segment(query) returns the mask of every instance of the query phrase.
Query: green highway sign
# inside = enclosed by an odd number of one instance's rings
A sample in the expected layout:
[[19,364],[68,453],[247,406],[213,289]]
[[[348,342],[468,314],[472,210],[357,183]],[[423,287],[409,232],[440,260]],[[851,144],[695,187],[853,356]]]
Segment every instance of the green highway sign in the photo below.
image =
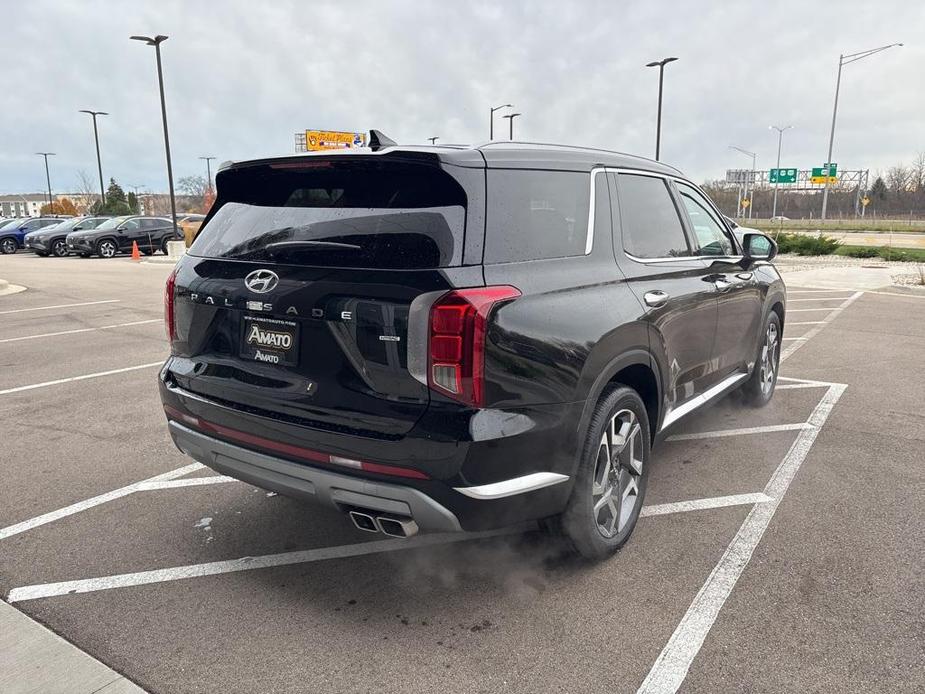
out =
[[769,183],[795,183],[797,178],[797,169],[793,168],[771,168],[769,175]]
[[827,183],[833,183],[837,182],[837,164],[833,163],[828,163],[821,167],[812,168],[811,173],[811,182],[815,184]]

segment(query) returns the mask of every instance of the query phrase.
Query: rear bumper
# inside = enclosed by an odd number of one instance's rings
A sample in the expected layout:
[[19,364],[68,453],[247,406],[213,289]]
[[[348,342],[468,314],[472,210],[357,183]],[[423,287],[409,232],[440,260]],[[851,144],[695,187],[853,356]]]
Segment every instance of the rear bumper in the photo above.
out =
[[450,532],[462,530],[459,521],[453,513],[425,494],[411,487],[372,481],[300,464],[246,449],[203,434],[171,420],[168,425],[170,434],[178,448],[187,455],[218,472],[272,491],[286,495],[313,501],[345,511],[354,508],[369,510],[413,518],[422,530],[433,532]]
[[[220,472],[267,489],[345,509],[350,506],[412,516],[422,531],[486,530],[553,516],[563,510],[571,491],[577,453],[576,436],[580,404],[551,406],[518,411],[479,410],[471,414],[467,425],[454,427],[452,439],[423,424],[427,418],[400,440],[379,440],[300,426],[277,419],[261,417],[210,400],[179,387],[169,377],[172,359],[168,359],[159,380],[161,398],[168,415],[170,432],[179,448],[196,460]],[[325,460],[328,455],[421,471],[425,477],[416,479],[390,473],[344,470]],[[369,495],[372,499],[345,497],[343,492]]]

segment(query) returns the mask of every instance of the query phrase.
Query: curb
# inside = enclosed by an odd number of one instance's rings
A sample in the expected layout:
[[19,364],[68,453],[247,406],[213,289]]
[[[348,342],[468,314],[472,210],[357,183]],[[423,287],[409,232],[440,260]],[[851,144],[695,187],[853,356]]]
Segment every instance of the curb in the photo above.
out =
[[7,280],[0,279],[0,296],[4,296],[13,294],[25,291],[26,287],[9,283]]

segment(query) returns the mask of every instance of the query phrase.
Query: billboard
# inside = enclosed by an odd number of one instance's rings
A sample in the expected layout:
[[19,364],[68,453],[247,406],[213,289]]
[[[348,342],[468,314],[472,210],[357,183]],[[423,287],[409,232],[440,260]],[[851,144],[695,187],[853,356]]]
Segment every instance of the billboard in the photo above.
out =
[[366,146],[366,134],[354,132],[319,130],[305,130],[305,151],[315,151],[335,149],[345,149]]

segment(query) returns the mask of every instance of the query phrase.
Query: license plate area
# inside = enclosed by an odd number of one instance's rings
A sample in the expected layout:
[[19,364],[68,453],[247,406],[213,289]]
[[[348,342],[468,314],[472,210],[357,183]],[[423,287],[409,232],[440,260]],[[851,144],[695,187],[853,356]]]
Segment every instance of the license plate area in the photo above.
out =
[[242,321],[240,356],[245,360],[277,365],[296,366],[298,362],[300,339],[300,325],[294,321],[245,315]]

